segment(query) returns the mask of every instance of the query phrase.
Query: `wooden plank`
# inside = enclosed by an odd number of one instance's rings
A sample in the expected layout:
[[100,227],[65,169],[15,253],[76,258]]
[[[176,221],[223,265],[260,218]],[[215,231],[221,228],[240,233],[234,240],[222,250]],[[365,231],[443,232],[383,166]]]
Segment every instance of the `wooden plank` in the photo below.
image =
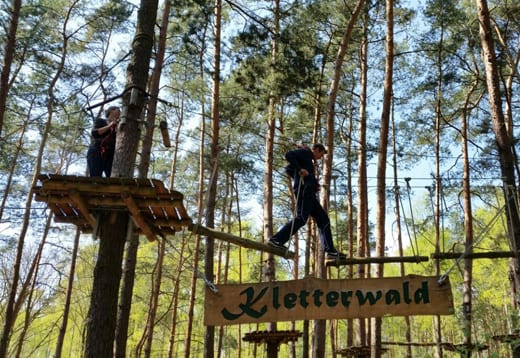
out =
[[[83,196],[83,199],[87,207],[94,209],[99,209],[104,207],[117,209],[126,207],[126,203],[118,191],[117,196],[94,196],[96,195]],[[168,207],[177,208],[182,205],[182,202],[168,200],[146,199],[142,199],[133,197],[137,205],[142,208],[150,206],[157,207]],[[59,195],[38,195],[34,198],[38,201],[43,201],[54,204],[65,204],[71,201],[67,196]],[[188,218],[187,214],[184,218]]]
[[54,204],[48,207],[53,211],[55,215],[62,216],[77,216],[76,212],[72,209],[70,205],[69,200],[68,200],[61,203],[52,203]]
[[179,217],[184,218],[190,217],[189,216],[184,206],[181,202],[181,205],[176,205],[176,211]]
[[133,195],[138,195],[150,197],[155,197],[156,193],[155,188],[148,186],[123,186],[118,184],[108,183],[85,182],[55,181],[48,181],[43,183],[41,187],[37,188],[40,195],[53,194],[65,192],[71,190],[77,190],[80,192],[86,192],[91,193],[94,195],[106,195],[111,194],[116,195],[123,191],[127,191]]
[[247,248],[261,251],[270,253],[289,259],[295,259],[296,257],[294,252],[286,250],[275,248],[266,244],[259,242],[247,239],[242,238],[231,234],[221,232],[196,224],[192,224],[188,226],[188,229],[194,233],[207,236],[228,242]]
[[161,218],[165,217],[165,214],[161,206],[145,206],[149,215],[154,218],[154,222],[157,218]]
[[353,265],[362,264],[385,263],[406,263],[404,262],[412,263],[416,263],[429,261],[427,256],[405,256],[401,257],[399,256],[395,257],[385,256],[382,257],[360,257],[356,258],[336,259],[326,259],[325,262],[326,266],[332,266]]
[[[163,226],[161,227],[154,227],[155,230],[163,236],[166,237],[168,236],[172,236],[186,228],[182,226]],[[144,234],[144,232],[137,226],[135,226],[135,231],[140,234]]]
[[140,214],[139,208],[136,204],[129,192],[124,192],[120,194],[125,201],[135,223],[143,232],[145,234],[149,241],[153,241],[156,239],[156,235]]
[[180,219],[182,220],[177,219],[173,219],[159,218],[161,219],[156,219],[154,220],[154,224],[155,226],[166,227],[188,227],[192,224],[192,220],[190,219]]
[[73,216],[58,216],[54,215],[54,221],[58,223],[62,223],[73,224],[79,227],[90,227],[90,226],[89,222],[84,219],[83,217]]
[[305,320],[361,318],[393,316],[430,315],[450,315],[454,313],[453,301],[449,279],[440,285],[437,277],[410,275],[412,276],[362,279],[339,279],[329,280],[309,277],[299,280],[266,282],[262,283],[216,285],[216,292],[206,287],[204,324],[212,326],[235,324]]
[[76,205],[76,206],[83,216],[88,223],[93,227],[95,226],[95,220],[93,216],[91,214],[86,204],[85,203],[77,190],[69,190],[69,195]]
[[180,219],[180,217],[178,215],[176,209],[175,211],[175,206],[162,206],[162,209],[164,216],[165,217],[169,219]]
[[496,251],[494,252],[479,252],[465,253],[461,252],[439,253],[434,253],[429,256],[433,259],[488,259],[501,258],[505,258],[520,257],[520,251],[515,252],[507,251]]

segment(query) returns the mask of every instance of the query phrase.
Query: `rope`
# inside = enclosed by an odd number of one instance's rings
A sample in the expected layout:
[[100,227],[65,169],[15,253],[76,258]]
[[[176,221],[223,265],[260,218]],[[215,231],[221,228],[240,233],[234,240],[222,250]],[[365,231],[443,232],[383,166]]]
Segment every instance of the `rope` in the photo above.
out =
[[[415,226],[415,222],[413,213],[413,209],[411,201],[411,189],[410,182],[411,178],[409,177],[404,178],[406,182],[408,201],[410,214],[411,218],[413,233],[413,243],[412,241],[412,237],[410,234],[409,226],[406,217],[404,207],[400,198],[402,209],[403,207],[403,214],[405,218],[405,224],[408,235],[410,239],[410,244],[414,255],[418,255],[419,253],[417,241],[417,236]],[[415,244],[417,248],[414,248],[414,244]],[[401,196],[398,197],[401,198]]]
[[[291,225],[290,236],[294,235],[293,234],[294,225],[297,217],[298,212],[298,201],[299,201],[301,185],[303,180],[301,176],[299,176],[298,183],[298,187],[296,195],[296,204],[294,210],[292,223]],[[290,243],[291,240],[289,240],[287,251],[289,251]]]

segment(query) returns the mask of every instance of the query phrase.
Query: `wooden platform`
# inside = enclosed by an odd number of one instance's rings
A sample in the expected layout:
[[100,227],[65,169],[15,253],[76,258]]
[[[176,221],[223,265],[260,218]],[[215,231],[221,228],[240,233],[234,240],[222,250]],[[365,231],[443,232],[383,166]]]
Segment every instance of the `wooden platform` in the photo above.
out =
[[192,223],[192,219],[188,215],[183,205],[183,196],[180,192],[167,190],[161,181],[152,179],[85,177],[77,176],[43,174],[38,177],[38,183],[33,189],[35,196],[35,200],[46,202],[54,215],[54,220],[57,222],[74,224],[84,233],[92,232],[96,225],[96,213],[103,211],[115,211],[119,210],[128,211],[139,230],[151,241],[155,240],[158,234],[171,235]]
[[428,256],[378,256],[376,257],[363,257],[340,259],[325,259],[326,266],[337,266],[350,265],[369,264],[392,263],[405,263],[403,262],[414,263],[424,262],[428,261]]

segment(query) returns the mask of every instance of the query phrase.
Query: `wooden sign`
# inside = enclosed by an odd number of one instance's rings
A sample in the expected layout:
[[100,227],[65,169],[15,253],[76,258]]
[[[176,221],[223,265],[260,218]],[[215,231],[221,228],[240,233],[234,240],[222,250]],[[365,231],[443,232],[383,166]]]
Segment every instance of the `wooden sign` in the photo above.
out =
[[216,285],[218,293],[206,288],[204,324],[209,326],[266,322],[304,320],[381,317],[386,315],[399,316],[426,315],[444,315],[453,314],[453,304],[450,284],[448,277],[440,285],[436,277],[415,276],[382,278],[327,280],[312,278],[298,280],[252,284],[238,284]]

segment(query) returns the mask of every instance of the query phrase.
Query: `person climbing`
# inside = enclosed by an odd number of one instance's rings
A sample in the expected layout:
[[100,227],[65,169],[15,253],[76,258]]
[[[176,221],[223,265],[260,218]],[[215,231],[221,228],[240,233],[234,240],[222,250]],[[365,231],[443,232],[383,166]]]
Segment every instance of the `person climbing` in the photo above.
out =
[[101,177],[104,172],[106,177],[110,177],[115,149],[116,135],[117,123],[118,125],[120,114],[120,108],[117,106],[110,106],[105,112],[106,119],[102,118],[97,118],[91,131],[92,140],[87,153],[87,164],[90,177]]
[[321,243],[327,259],[337,259],[346,258],[345,254],[338,252],[334,246],[333,242],[329,216],[318,201],[317,194],[319,190],[319,182],[316,176],[315,166],[315,162],[323,157],[327,152],[326,148],[320,143],[316,143],[310,147],[302,146],[286,153],[285,157],[289,164],[286,168],[286,173],[292,177],[293,183],[294,194],[296,198],[296,208],[295,217],[284,225],[276,234],[272,236],[268,242],[270,246],[282,249],[286,249],[284,244],[290,240],[291,236],[306,224],[309,216],[313,217],[319,230]]

